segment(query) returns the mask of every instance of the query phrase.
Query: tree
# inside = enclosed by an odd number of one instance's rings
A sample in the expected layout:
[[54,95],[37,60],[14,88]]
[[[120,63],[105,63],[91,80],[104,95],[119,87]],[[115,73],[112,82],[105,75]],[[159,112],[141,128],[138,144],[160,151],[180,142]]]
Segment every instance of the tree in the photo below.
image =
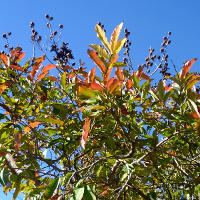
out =
[[[0,95],[1,118],[0,129],[0,169],[1,167],[0,182],[5,193],[14,190],[13,199],[16,199],[20,192],[25,193],[25,199],[33,200],[38,199],[47,199],[51,200],[68,199],[84,200],[97,199],[175,199],[198,198],[200,190],[200,180],[199,176],[200,166],[199,156],[200,152],[199,129],[200,107],[198,83],[200,79],[199,73],[190,73],[189,71],[196,58],[184,63],[181,72],[174,75],[169,74],[167,60],[167,47],[170,42],[170,32],[163,39],[161,55],[155,55],[154,49],[150,49],[146,64],[140,65],[136,71],[129,54],[130,41],[128,39],[130,32],[125,28],[125,38],[119,39],[123,24],[118,25],[113,32],[109,42],[100,22],[95,26],[95,30],[102,45],[94,44],[89,45],[88,54],[96,66],[87,72],[81,59],[78,66],[72,62],[73,56],[68,44],[64,43],[60,46],[56,39],[58,33],[51,28],[51,17],[47,15],[48,22],[47,26],[50,30],[51,48],[50,52],[43,50],[40,44],[42,39],[35,30],[33,21],[31,25],[34,51],[33,57],[22,64],[25,54],[20,46],[13,48],[6,44],[7,52],[0,52]],[[155,82],[152,77],[160,71],[161,73],[159,82]],[[122,63],[119,53],[123,46],[125,50],[125,55]],[[35,47],[39,48],[42,52],[40,57],[35,57]],[[9,34],[3,34],[4,38],[8,39]],[[100,71],[101,77],[96,71],[97,67]],[[60,24],[60,29],[64,28]]]

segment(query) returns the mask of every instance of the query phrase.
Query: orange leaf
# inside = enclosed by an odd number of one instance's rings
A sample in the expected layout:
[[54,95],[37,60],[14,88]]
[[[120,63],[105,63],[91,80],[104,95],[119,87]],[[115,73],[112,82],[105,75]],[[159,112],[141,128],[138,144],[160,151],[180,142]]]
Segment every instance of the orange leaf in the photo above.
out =
[[133,84],[132,81],[133,80],[127,80],[126,85],[127,90],[131,89]]
[[37,82],[45,77],[48,73],[48,71],[46,71],[38,75],[36,82]]
[[93,82],[95,77],[95,71],[96,67],[95,67],[91,70],[90,71],[88,75],[89,78],[89,82]]
[[31,129],[36,127],[36,126],[40,124],[40,122],[38,121],[34,121],[36,122],[31,123],[24,129],[24,133],[29,132]]
[[56,77],[52,76],[48,76],[49,79],[54,81],[57,82],[58,82],[58,79]]
[[180,78],[183,79],[188,71],[189,71],[194,62],[198,59],[195,58],[185,63],[182,68],[180,75]]
[[42,73],[46,72],[47,70],[47,72],[51,69],[53,69],[57,67],[53,64],[50,64],[46,66],[42,69]]
[[115,73],[116,74],[118,79],[121,81],[125,80],[124,79],[124,77],[122,73],[120,68],[118,66],[117,69]]
[[34,78],[34,77],[39,69],[41,64],[43,61],[45,57],[43,56],[36,58],[35,61],[35,65],[34,63],[33,68],[31,72],[31,77],[30,77],[32,81]]
[[111,61],[109,64],[108,69],[110,69],[113,63],[114,63],[118,60],[119,56],[120,55],[116,55]]
[[2,94],[4,90],[9,86],[5,85],[0,85],[0,94]]
[[149,80],[150,78],[150,77],[142,72],[140,78],[145,80]]
[[8,56],[3,53],[0,53],[0,58],[3,62],[5,65],[6,66],[8,66],[8,60],[9,60]]
[[93,82],[89,84],[89,88],[95,90],[103,91],[104,88],[102,86],[95,82]]
[[23,72],[23,69],[18,66],[14,65],[12,65],[8,66],[12,68]]
[[108,80],[112,70],[112,68],[110,68],[110,70],[109,68],[104,76],[103,80],[104,84],[106,84]]
[[95,51],[88,49],[88,54],[89,56],[95,63],[100,69],[102,72],[103,73],[107,72],[106,71],[106,69],[103,63],[99,58]]
[[108,90],[113,82],[115,78],[113,77],[109,79],[106,85],[106,90]]
[[16,148],[16,153],[18,153],[20,148],[21,143],[21,139],[22,133],[17,133],[15,136],[15,141],[16,145],[15,150]]
[[85,122],[83,128],[83,132],[81,141],[81,145],[83,149],[85,149],[85,145],[87,140],[88,134],[89,132],[91,119],[88,117],[85,119]]
[[121,87],[120,86],[121,81],[116,79],[114,79],[109,88],[109,91],[111,94],[115,92],[115,90],[116,90]]

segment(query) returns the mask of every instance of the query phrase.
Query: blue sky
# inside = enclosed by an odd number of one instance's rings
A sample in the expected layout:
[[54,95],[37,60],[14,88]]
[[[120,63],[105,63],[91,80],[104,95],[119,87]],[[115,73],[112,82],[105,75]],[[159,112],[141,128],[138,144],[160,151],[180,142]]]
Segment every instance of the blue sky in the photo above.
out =
[[[63,24],[64,28],[62,40],[68,42],[76,61],[80,59],[85,62],[88,70],[95,66],[89,59],[87,55],[88,44],[94,43],[98,42],[94,30],[95,25],[98,21],[102,22],[107,30],[107,34],[109,38],[113,30],[119,23],[123,21],[125,26],[132,33],[130,38],[132,43],[131,54],[135,68],[139,64],[143,63],[148,54],[148,48],[151,46],[158,51],[161,48],[162,38],[168,31],[172,31],[171,44],[168,51],[170,59],[171,58],[179,71],[184,61],[194,58],[198,58],[197,62],[193,65],[192,71],[199,71],[200,61],[200,0],[189,1],[185,0],[169,0],[165,1],[157,0],[103,0],[99,1],[91,0],[75,0],[71,1],[67,0],[59,0],[55,1],[49,0],[27,0],[19,0],[1,1],[0,22],[0,35],[12,31],[11,43],[22,46],[27,53],[27,57],[32,56],[29,25],[31,21],[35,22],[37,31],[44,37],[49,35],[47,33],[45,14],[48,14],[54,17],[53,23],[55,27],[59,24]],[[0,199],[10,200],[11,196],[4,197],[0,191]],[[0,37],[0,49],[3,49],[4,40]]]

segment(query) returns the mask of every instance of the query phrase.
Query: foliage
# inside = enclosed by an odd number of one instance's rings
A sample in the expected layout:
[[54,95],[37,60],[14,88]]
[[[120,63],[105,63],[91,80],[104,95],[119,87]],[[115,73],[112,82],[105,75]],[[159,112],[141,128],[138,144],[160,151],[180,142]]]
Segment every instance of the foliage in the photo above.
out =
[[[25,198],[30,200],[43,199],[55,200],[64,199],[88,200],[103,199],[171,199],[198,198],[200,191],[200,181],[199,177],[200,165],[199,157],[200,151],[199,129],[200,105],[198,89],[199,75],[188,72],[196,59],[192,59],[183,65],[181,72],[171,76],[167,72],[166,65],[161,69],[165,79],[161,79],[153,87],[154,81],[149,71],[150,61],[155,61],[152,48],[146,65],[139,66],[137,70],[133,71],[128,51],[126,53],[127,57],[124,62],[117,61],[121,58],[118,54],[123,47],[129,48],[127,38],[119,39],[123,24],[122,22],[113,32],[109,42],[100,23],[95,28],[98,37],[103,45],[91,44],[87,54],[94,62],[96,66],[87,73],[80,60],[80,65],[77,69],[71,61],[73,57],[65,42],[60,48],[53,38],[58,34],[50,29],[52,42],[51,52],[55,53],[54,62],[49,59],[45,51],[41,57],[32,58],[21,64],[25,54],[20,47],[9,49],[8,55],[4,52],[0,53],[0,76],[0,105],[1,109],[0,138],[0,169],[0,182],[5,193],[14,190],[13,199],[16,199],[20,192],[25,193]],[[33,44],[40,44],[41,37],[35,32],[33,23],[31,23]],[[166,49],[163,49],[164,59],[159,62],[166,63]],[[101,71],[101,78],[96,71],[96,67]],[[153,74],[160,69],[159,64]],[[124,35],[129,35],[126,29]],[[50,21],[52,17],[46,16]],[[50,22],[47,26],[51,28]],[[165,42],[170,41],[164,38]]]

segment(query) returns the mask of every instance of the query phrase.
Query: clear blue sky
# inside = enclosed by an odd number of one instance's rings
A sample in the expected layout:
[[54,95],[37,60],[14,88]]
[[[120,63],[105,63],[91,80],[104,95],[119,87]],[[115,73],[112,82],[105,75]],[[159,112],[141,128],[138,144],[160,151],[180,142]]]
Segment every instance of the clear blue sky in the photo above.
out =
[[[48,36],[46,26],[46,20],[44,15],[48,14],[54,17],[54,25],[63,24],[64,28],[62,39],[70,44],[74,56],[77,62],[81,58],[89,69],[95,65],[88,59],[87,52],[88,44],[97,43],[96,35],[94,31],[95,24],[99,21],[105,25],[109,38],[112,31],[120,22],[124,21],[124,27],[127,27],[131,32],[132,48],[131,55],[134,60],[134,65],[136,66],[143,63],[148,54],[148,48],[151,46],[159,51],[162,40],[162,36],[166,35],[168,31],[172,31],[172,43],[169,48],[169,55],[173,60],[178,69],[181,68],[183,61],[196,57],[198,60],[193,66],[192,70],[198,71],[200,64],[200,0],[169,0],[165,1],[159,0],[104,0],[99,1],[91,0],[59,0],[55,1],[51,0],[21,0],[17,1],[13,0],[6,1],[1,1],[0,22],[0,35],[9,31],[13,32],[12,33],[11,41],[15,44],[21,45],[27,53],[27,56],[31,56],[31,47],[29,22],[34,21],[36,25],[36,29],[44,36]],[[0,199],[5,200],[11,200],[10,196],[4,197],[0,191]],[[3,39],[0,37],[0,49],[3,49]]]

